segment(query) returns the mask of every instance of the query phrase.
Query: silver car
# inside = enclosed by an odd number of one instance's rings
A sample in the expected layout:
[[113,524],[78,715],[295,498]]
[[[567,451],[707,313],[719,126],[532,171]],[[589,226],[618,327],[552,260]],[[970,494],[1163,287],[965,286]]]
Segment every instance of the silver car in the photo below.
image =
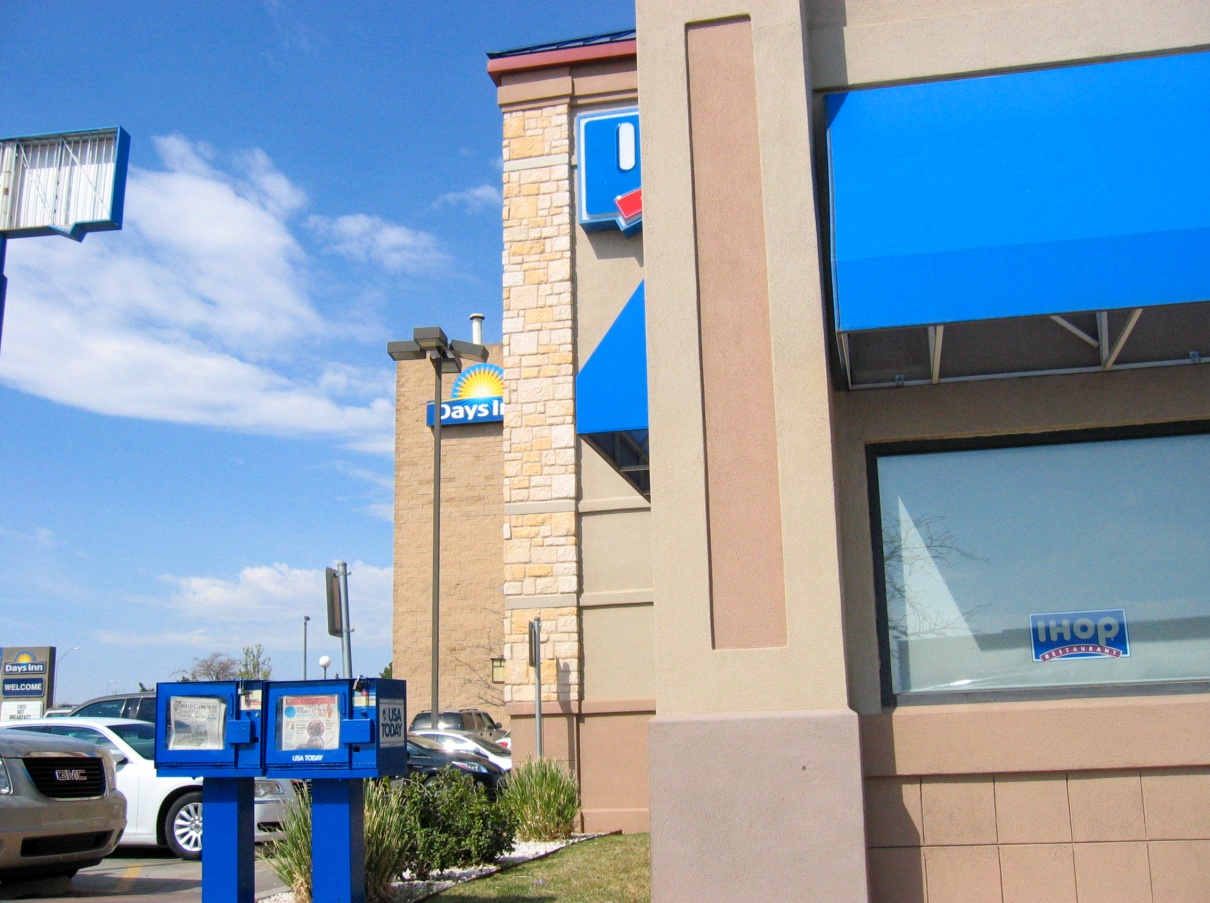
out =
[[[155,726],[147,722],[121,718],[62,717],[9,722],[6,726],[13,730],[63,737],[87,742],[108,751],[117,765],[117,785],[131,801],[127,830],[121,839],[121,846],[166,846],[173,854],[185,859],[197,860],[202,856],[202,780],[198,778],[158,776],[154,764]],[[297,799],[291,781],[257,778],[254,783],[255,805],[255,841],[280,839],[281,825],[288,807]]]
[[92,744],[0,728],[0,881],[17,881],[49,876],[70,876],[82,868],[96,864],[113,851],[126,825],[126,798],[117,790],[114,764],[109,755]]

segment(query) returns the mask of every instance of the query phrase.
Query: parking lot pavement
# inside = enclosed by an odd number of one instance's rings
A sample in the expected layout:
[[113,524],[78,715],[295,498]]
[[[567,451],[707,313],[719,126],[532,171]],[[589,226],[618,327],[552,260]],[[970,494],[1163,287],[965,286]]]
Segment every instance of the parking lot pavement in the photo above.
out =
[[[37,899],[51,903],[59,901],[103,900],[109,903],[149,903],[153,901],[168,901],[172,903],[201,903],[201,862],[185,862],[168,854],[145,850],[131,851],[123,850],[106,859],[99,865],[80,871],[70,882],[58,879],[0,885],[0,900]],[[286,889],[263,861],[257,861],[255,871],[256,896],[258,898]]]

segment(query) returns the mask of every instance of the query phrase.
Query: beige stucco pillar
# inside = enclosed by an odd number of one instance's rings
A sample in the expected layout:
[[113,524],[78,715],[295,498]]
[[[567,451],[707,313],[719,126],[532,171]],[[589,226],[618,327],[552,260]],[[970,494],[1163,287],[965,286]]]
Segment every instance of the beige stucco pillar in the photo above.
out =
[[642,124],[657,651],[657,715],[650,728],[653,891],[658,902],[707,899],[853,901],[867,900],[858,725],[847,701],[825,320],[813,175],[805,24],[796,0],[637,0],[639,92]]

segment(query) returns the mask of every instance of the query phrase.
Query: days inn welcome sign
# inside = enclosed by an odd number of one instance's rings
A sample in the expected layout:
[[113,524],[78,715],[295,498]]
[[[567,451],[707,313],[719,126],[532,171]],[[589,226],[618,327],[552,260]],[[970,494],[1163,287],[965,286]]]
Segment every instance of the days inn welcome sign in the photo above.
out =
[[[450,401],[441,402],[441,423],[442,427],[469,424],[499,422],[503,420],[503,369],[497,365],[484,363],[472,366],[460,374],[453,384]],[[427,404],[426,425],[433,426],[433,402]]]

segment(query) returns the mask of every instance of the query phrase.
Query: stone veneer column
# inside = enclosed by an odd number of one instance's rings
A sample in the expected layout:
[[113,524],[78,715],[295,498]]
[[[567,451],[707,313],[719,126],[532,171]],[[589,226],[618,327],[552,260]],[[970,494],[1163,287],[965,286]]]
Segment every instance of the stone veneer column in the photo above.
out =
[[503,364],[505,375],[504,463],[505,625],[505,702],[533,702],[533,676],[527,661],[527,623],[536,616],[543,619],[543,700],[577,701],[580,693],[579,637],[577,599],[580,584],[575,507],[577,488],[575,431],[570,168],[570,114],[567,102],[548,102],[536,108],[504,110]]

